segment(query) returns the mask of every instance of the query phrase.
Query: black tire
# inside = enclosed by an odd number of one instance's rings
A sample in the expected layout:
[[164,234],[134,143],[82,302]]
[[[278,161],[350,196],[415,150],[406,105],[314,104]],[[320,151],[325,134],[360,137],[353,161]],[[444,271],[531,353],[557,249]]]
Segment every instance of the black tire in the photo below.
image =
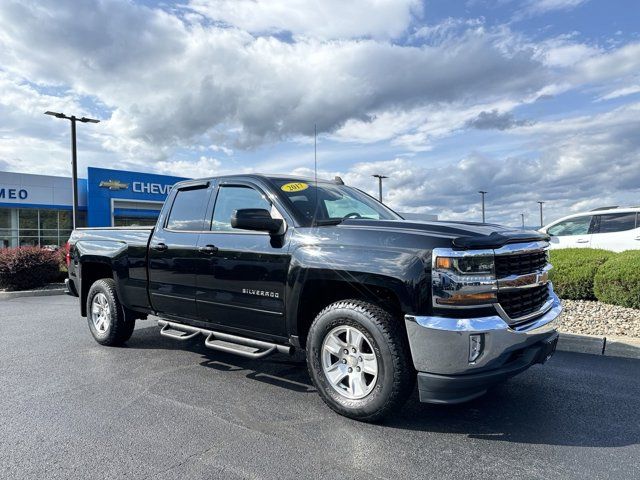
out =
[[[312,324],[308,334],[306,347],[308,368],[310,376],[321,397],[328,406],[339,414],[361,421],[370,422],[378,421],[403,405],[413,391],[416,375],[411,359],[405,333],[402,329],[402,323],[387,311],[377,306],[361,300],[344,300],[332,304],[319,313]],[[377,358],[378,372],[373,389],[363,398],[355,399],[347,398],[331,385],[322,367],[322,348],[325,337],[340,326],[354,327],[366,338]]]
[[[97,342],[103,345],[110,346],[119,346],[126,342],[132,335],[135,325],[135,319],[130,316],[125,314],[125,310],[121,304],[116,293],[115,282],[112,278],[98,279],[90,288],[87,298],[87,316],[89,328],[92,335]],[[103,296],[99,298],[105,300],[108,307],[108,315],[105,315],[106,322],[97,326],[92,313],[94,299],[99,295]]]

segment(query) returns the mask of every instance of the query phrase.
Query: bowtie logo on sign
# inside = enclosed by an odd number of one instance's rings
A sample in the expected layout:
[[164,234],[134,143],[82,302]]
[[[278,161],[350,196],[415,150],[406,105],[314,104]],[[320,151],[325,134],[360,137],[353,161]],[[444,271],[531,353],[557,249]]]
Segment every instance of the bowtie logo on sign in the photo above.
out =
[[106,188],[110,190],[121,190],[129,188],[129,184],[121,182],[118,180],[114,180],[110,179],[107,181],[102,181],[99,183],[99,187]]

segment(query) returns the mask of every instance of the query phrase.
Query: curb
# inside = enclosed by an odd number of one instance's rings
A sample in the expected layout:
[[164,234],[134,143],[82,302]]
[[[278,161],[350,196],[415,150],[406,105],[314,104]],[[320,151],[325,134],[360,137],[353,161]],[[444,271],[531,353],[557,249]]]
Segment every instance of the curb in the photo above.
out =
[[605,356],[629,358],[640,359],[640,339],[625,337],[619,337],[613,336],[609,337],[566,333],[560,333],[557,349],[563,351]]
[[61,287],[61,288],[48,289],[36,290],[14,291],[4,292],[0,292],[0,300],[6,300],[25,297],[57,296],[65,294],[65,288]]

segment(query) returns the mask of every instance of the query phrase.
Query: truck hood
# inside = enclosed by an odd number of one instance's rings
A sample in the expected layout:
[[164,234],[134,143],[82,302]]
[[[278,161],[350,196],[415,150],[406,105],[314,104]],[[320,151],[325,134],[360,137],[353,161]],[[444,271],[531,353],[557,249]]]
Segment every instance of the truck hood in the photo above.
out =
[[545,234],[536,231],[516,229],[505,227],[495,224],[486,224],[470,222],[419,221],[405,220],[382,220],[348,219],[339,224],[348,227],[370,228],[374,230],[390,230],[400,232],[435,236],[442,238],[451,238],[453,248],[465,249],[498,248],[510,243],[515,243],[537,241],[548,241],[549,237]]

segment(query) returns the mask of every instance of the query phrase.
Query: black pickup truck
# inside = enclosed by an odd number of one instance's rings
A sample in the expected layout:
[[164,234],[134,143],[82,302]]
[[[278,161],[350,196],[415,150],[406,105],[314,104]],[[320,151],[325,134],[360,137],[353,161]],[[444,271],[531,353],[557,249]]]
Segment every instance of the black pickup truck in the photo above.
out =
[[317,181],[283,176],[239,175],[180,182],[172,188],[154,228],[99,228],[75,229],[68,243],[68,293],[80,298],[80,309],[95,340],[104,345],[120,345],[131,337],[136,320],[156,315],[161,334],[179,341],[204,336],[206,347],[257,359],[276,353],[305,352],[310,377],[324,401],[338,413],[364,421],[376,421],[403,403],[417,383],[421,402],[458,403],[483,395],[489,387],[551,357],[557,342],[556,326],[562,308],[548,279],[547,236],[531,231],[511,230],[492,224],[407,221],[378,201],[341,181]]

